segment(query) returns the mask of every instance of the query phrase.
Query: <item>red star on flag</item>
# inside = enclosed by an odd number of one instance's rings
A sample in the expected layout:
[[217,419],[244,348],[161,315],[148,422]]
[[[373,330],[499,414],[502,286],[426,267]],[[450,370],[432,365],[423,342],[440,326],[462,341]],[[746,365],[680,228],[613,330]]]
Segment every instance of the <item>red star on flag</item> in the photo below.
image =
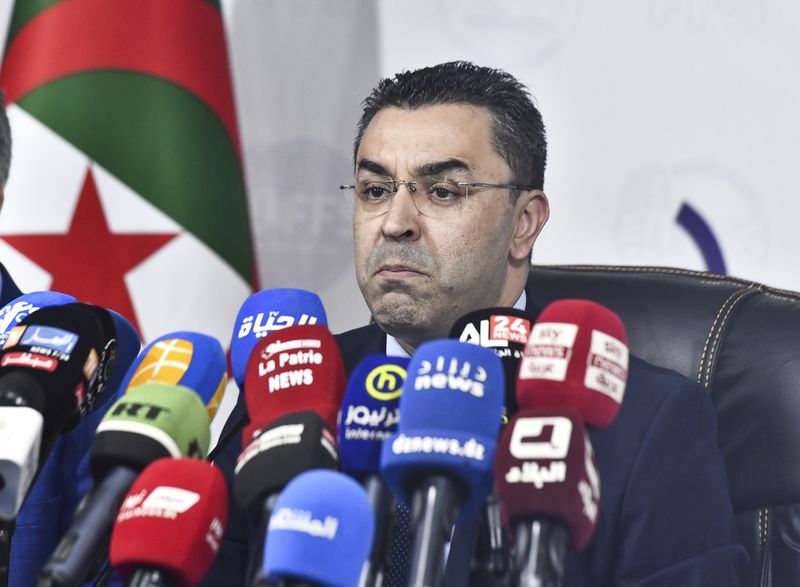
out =
[[3,236],[3,240],[48,272],[52,277],[51,290],[73,295],[80,301],[95,304],[115,310],[130,320],[136,329],[140,332],[129,291],[124,280],[126,273],[137,266],[174,238],[178,234],[124,233],[112,233],[107,224],[91,169],[87,173],[68,232],[64,234],[39,234]]

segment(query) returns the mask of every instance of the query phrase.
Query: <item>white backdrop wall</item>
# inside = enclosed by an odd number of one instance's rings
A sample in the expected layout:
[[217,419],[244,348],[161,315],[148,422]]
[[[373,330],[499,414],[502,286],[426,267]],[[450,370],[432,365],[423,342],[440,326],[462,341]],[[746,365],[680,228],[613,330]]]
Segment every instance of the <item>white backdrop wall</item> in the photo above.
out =
[[[533,253],[536,262],[670,265],[702,270],[721,267],[703,257],[718,249],[727,273],[800,291],[795,255],[800,249],[800,177],[796,160],[800,150],[800,36],[796,33],[800,4],[786,0],[420,0],[365,0],[223,0],[262,287],[291,286],[315,290],[323,297],[334,332],[361,324],[369,317],[353,281],[349,219],[336,186],[351,178],[351,143],[360,102],[380,76],[447,60],[464,59],[508,70],[529,85],[544,116],[551,148],[545,184],[553,214]],[[709,228],[706,234],[678,219],[681,211],[694,213]],[[0,0],[0,33],[4,31],[11,0]]]

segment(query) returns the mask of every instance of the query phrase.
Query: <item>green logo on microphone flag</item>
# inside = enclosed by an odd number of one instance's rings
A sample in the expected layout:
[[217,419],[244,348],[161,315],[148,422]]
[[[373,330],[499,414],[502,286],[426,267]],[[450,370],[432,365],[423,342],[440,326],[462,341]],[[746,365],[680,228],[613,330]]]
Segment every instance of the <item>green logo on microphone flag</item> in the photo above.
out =
[[145,340],[180,329],[201,330],[227,343],[236,312],[256,282],[241,155],[223,24],[218,3],[204,0],[17,0],[10,24],[0,79],[12,125],[14,144],[12,169],[0,222],[0,257],[24,290],[53,289],[117,310],[133,321]]

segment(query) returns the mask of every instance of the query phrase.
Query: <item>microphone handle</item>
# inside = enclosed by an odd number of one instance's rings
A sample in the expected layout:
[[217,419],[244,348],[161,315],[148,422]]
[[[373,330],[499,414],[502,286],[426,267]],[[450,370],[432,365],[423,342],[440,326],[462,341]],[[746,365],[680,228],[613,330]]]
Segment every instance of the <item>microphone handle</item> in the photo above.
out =
[[178,584],[173,580],[171,576],[162,570],[156,567],[138,567],[126,582],[125,587],[178,587]]
[[567,528],[561,523],[549,518],[537,518],[516,524],[516,567],[519,573],[518,587],[561,587],[563,578],[565,555],[569,535]]
[[374,539],[369,558],[365,563],[356,587],[380,587],[383,583],[383,566],[393,530],[391,511],[393,499],[393,495],[383,480],[379,475],[368,475],[363,482],[369,501],[372,506],[375,516],[375,524]]
[[437,587],[441,586],[444,570],[444,546],[450,538],[461,500],[460,487],[446,475],[430,475],[422,478],[412,494],[412,525],[414,537],[409,579],[409,587]]
[[76,512],[71,525],[47,563],[40,572],[37,587],[75,587],[83,584],[98,568],[107,555],[112,527],[122,502],[138,475],[138,471],[129,467],[119,466],[112,469],[105,478],[89,491]]
[[258,521],[258,529],[255,544],[250,552],[245,578],[245,585],[252,587],[260,587],[263,583],[264,578],[263,571],[263,559],[266,546],[266,536],[271,515],[280,492],[276,492],[267,496],[264,500]]

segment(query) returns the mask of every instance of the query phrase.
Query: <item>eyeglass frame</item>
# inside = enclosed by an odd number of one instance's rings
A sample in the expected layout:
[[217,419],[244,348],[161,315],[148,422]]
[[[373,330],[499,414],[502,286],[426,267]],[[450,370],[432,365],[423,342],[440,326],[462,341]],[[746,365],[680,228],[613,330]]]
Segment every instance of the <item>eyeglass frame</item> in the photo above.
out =
[[[516,184],[496,184],[484,182],[466,181],[454,183],[460,188],[467,187],[467,193],[465,199],[469,194],[469,188],[473,187],[478,188],[484,188],[507,189],[517,191],[529,191],[535,189],[534,187],[525,186]],[[381,183],[391,184],[392,188],[391,190],[393,195],[397,194],[401,185],[406,185],[412,195],[417,192],[417,184],[419,180],[410,180],[396,179],[389,176],[385,176],[387,181]],[[357,196],[356,184],[344,184],[339,186],[339,190],[353,190]],[[382,215],[389,211],[387,206],[387,210],[378,215]],[[416,199],[414,203],[416,207]]]

